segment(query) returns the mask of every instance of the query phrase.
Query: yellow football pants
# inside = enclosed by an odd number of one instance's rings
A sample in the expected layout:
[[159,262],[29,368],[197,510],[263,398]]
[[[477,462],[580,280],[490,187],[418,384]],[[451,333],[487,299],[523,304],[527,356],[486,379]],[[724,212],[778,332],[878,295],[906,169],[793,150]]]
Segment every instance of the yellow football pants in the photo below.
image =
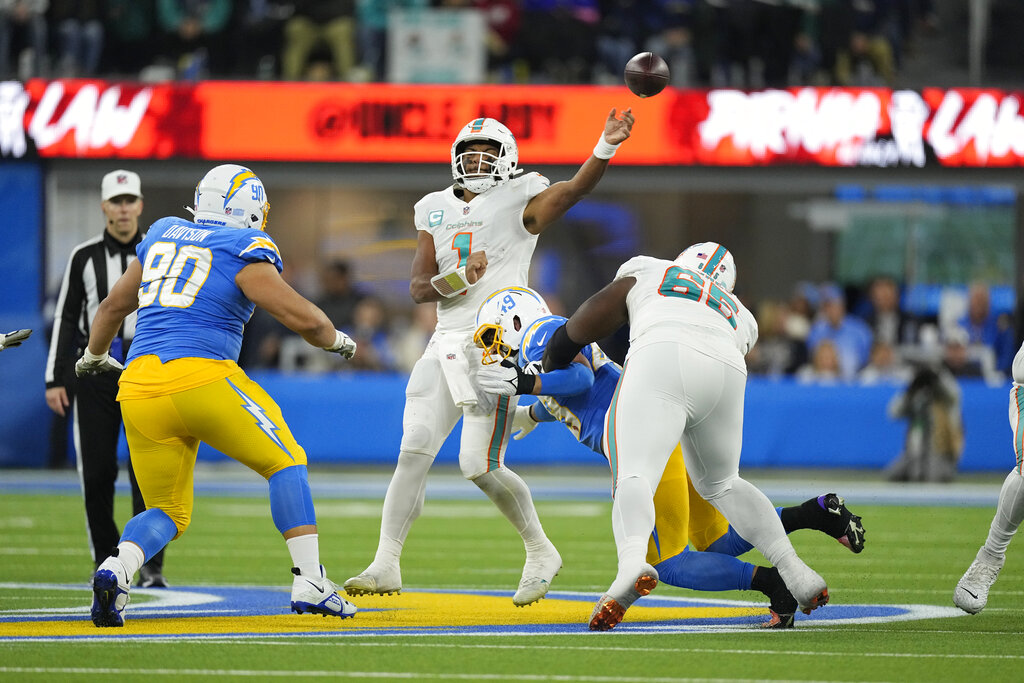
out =
[[148,508],[160,508],[176,523],[179,537],[189,525],[193,506],[193,472],[199,443],[204,442],[267,478],[287,467],[306,464],[306,454],[296,441],[284,420],[280,409],[265,391],[241,371],[226,378],[192,389],[154,398],[121,400],[121,407],[131,459],[140,490]]

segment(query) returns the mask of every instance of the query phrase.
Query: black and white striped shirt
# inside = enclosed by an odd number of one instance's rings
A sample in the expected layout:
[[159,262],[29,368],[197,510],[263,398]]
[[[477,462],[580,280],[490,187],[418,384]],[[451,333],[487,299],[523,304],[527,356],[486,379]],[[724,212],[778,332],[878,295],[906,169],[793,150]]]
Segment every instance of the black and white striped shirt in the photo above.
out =
[[[47,388],[64,385],[67,374],[87,344],[92,322],[99,304],[107,295],[112,286],[136,257],[135,249],[143,237],[139,231],[129,244],[122,244],[105,230],[102,234],[79,245],[72,251],[63,279],[56,306],[45,377]],[[126,317],[118,333],[125,356],[134,333],[136,316],[134,312]]]

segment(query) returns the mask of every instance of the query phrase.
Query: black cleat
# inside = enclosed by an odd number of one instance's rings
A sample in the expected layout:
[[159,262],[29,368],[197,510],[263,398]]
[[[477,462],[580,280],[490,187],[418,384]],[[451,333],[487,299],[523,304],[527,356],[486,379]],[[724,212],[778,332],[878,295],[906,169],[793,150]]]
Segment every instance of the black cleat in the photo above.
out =
[[794,628],[795,614],[799,607],[798,602],[789,591],[776,568],[763,566],[757,568],[758,590],[770,598],[770,606],[771,620],[763,624],[763,628],[778,629]]
[[166,588],[170,586],[160,571],[153,569],[144,564],[139,571],[139,577],[136,585],[141,588]]
[[828,493],[818,497],[816,501],[823,514],[823,524],[821,530],[835,538],[854,553],[859,553],[864,549],[865,541],[865,531],[860,517],[854,514],[845,506],[843,498],[834,493]]

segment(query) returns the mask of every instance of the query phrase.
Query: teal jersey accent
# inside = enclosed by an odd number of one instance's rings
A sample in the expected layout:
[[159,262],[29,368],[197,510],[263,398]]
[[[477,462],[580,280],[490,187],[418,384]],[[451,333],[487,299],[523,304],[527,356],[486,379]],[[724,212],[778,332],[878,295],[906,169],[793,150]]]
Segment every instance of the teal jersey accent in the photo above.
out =
[[201,225],[179,218],[167,217],[154,222],[136,250],[143,271],[135,336],[126,362],[144,355],[157,355],[163,363],[177,358],[192,357],[237,361],[241,345],[243,327],[253,313],[254,304],[246,298],[235,282],[236,273],[252,262],[270,262],[281,272],[283,266],[280,255],[272,239],[260,230]]

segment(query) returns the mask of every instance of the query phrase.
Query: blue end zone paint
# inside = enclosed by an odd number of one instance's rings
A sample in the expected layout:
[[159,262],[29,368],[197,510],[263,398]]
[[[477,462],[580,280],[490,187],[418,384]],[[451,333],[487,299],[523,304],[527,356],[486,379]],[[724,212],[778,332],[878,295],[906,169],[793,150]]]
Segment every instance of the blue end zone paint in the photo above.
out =
[[[96,630],[95,635],[79,636],[33,635],[0,637],[0,642],[128,640],[189,640],[248,639],[291,637],[360,637],[464,635],[484,636],[537,635],[577,635],[590,633],[585,623],[538,623],[511,625],[436,626],[430,625],[397,628],[323,629],[311,619],[309,631],[248,631],[246,618],[286,615],[288,611],[288,590],[264,587],[186,587],[167,589],[132,589],[133,596],[146,596],[151,601],[130,605],[129,620],[137,622],[149,619],[201,619],[205,617],[239,617],[239,631],[213,632],[199,628],[194,633],[132,634],[130,628],[113,632],[108,629]],[[964,616],[963,612],[953,607],[926,605],[845,605],[832,603],[808,616],[798,615],[798,629],[831,629],[848,625]],[[628,616],[613,632],[632,634],[742,631],[757,631],[765,619],[765,614],[748,616],[714,618],[702,617],[630,622]],[[83,595],[82,605],[63,609],[9,610],[0,612],[0,624],[61,621],[66,622],[89,622],[87,590],[79,585],[33,585],[33,590],[74,591]],[[647,597],[636,604],[639,608],[724,608],[767,607],[762,603],[677,597]],[[508,598],[513,594],[509,591],[433,589],[406,593],[416,593]],[[598,598],[598,594],[554,591],[548,594],[548,599],[592,603]],[[29,587],[23,584],[0,584],[2,590]],[[361,609],[360,614],[392,611],[387,609]],[[396,598],[394,610],[402,610],[401,598]]]

